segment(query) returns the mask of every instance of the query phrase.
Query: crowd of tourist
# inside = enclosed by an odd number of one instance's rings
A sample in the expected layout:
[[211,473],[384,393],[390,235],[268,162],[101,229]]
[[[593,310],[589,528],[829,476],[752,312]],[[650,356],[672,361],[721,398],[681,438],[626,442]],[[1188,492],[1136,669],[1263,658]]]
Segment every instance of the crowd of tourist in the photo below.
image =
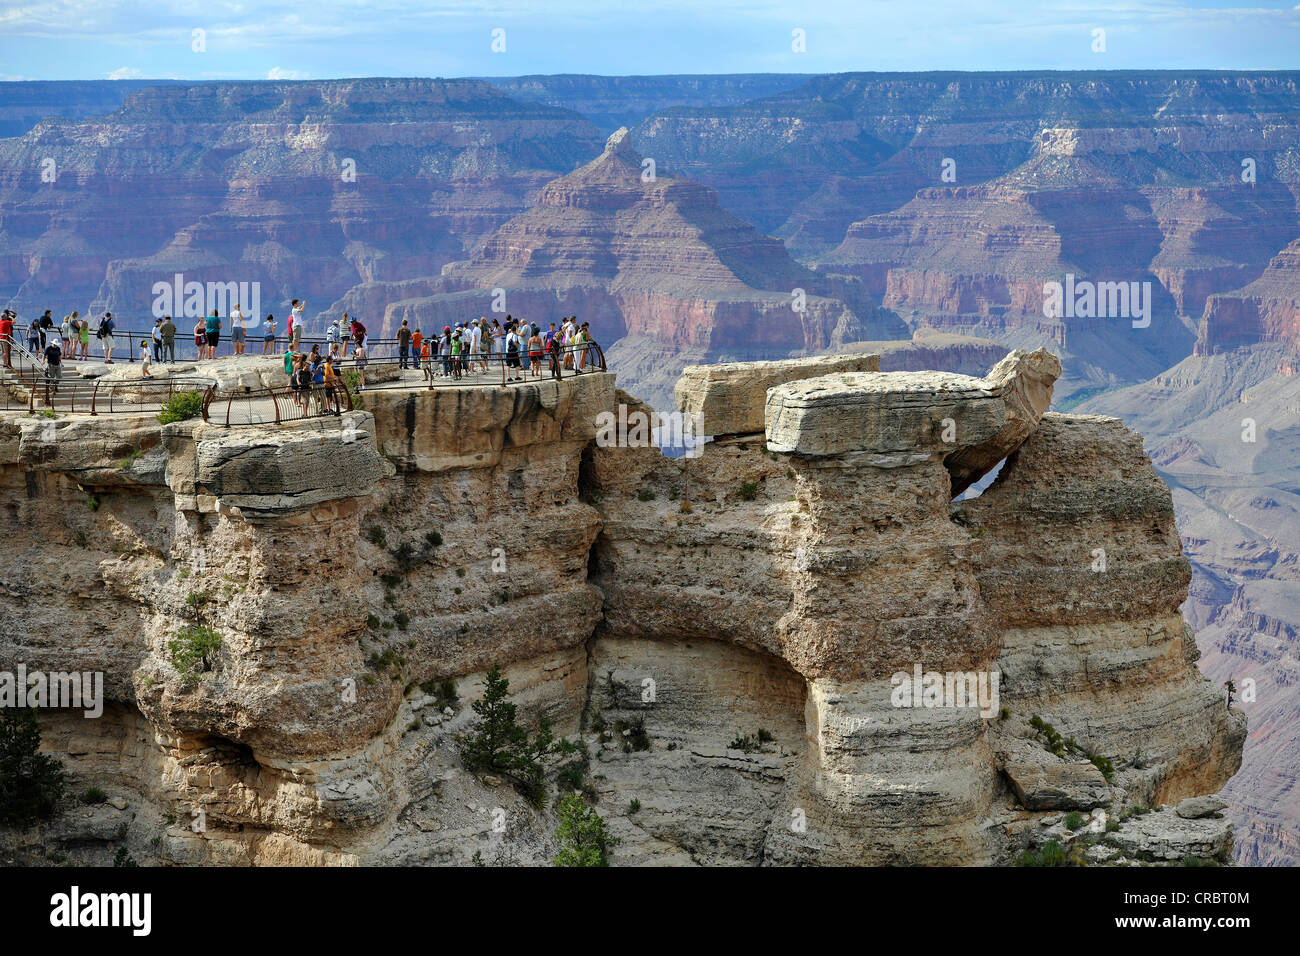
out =
[[[427,335],[404,318],[396,334],[399,369],[421,371],[426,381],[455,380],[504,368],[506,381],[513,382],[542,377],[544,364],[552,377],[559,378],[562,371],[587,372],[589,344],[593,342],[588,324],[570,315],[544,329],[539,324],[507,315],[504,320],[484,317],[446,326]],[[285,371],[302,408],[311,400],[330,400],[341,365],[351,354],[357,389],[364,389],[368,362],[367,329],[359,319],[346,313],[326,326],[324,338],[302,351],[305,301],[293,299],[287,320],[284,357]],[[43,359],[48,377],[58,382],[64,360],[89,360],[92,325],[75,310],[58,323],[49,310],[26,326],[26,351]],[[228,327],[234,356],[243,355],[255,326],[262,342],[261,356],[277,352],[276,320],[272,313],[256,324],[237,302],[225,321],[217,310],[195,322],[192,332],[198,359],[216,359],[224,330]],[[148,335],[139,342],[142,377],[151,378],[153,363],[175,363],[178,328],[171,316],[158,317]],[[0,317],[0,343],[4,367],[12,368],[11,342],[21,341],[17,315],[7,308]],[[113,364],[117,324],[111,312],[105,312],[93,329],[106,364]]]

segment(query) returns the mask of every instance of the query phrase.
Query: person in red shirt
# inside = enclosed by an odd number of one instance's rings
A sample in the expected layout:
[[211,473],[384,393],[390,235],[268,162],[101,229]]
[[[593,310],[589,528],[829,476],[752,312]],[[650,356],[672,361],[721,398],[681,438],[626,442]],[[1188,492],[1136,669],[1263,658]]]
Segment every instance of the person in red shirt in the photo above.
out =
[[2,350],[3,366],[12,369],[11,358],[11,340],[14,325],[11,311],[5,310],[0,316],[0,350]]

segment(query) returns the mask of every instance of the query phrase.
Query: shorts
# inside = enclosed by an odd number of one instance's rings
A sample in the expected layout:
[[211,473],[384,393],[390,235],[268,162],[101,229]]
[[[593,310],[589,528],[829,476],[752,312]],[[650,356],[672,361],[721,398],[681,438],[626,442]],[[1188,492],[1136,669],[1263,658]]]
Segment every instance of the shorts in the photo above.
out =
[[114,344],[113,336],[109,335],[102,336],[102,343],[105,348],[112,348]]
[[241,343],[245,342],[246,332],[243,327],[238,327],[233,330],[232,335],[232,342]]
[[207,343],[210,347],[214,347],[219,344],[220,332],[206,332],[206,339]]
[[269,342],[273,342],[275,338],[274,332],[268,332],[264,337],[264,341]]

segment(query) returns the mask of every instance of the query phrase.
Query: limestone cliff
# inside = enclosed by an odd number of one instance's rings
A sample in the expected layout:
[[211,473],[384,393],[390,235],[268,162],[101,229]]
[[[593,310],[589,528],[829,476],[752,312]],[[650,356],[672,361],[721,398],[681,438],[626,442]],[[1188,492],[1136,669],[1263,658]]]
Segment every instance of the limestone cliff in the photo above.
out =
[[[1195,646],[1177,614],[1190,576],[1173,527],[1171,499],[1132,435],[1111,419],[1043,415],[1059,368],[1049,354],[1013,352],[987,377],[876,371],[872,355],[806,370],[697,373],[682,403],[735,411],[733,430],[685,459],[637,443],[623,423],[644,407],[616,390],[609,373],[503,388],[374,391],[342,419],[233,429],[124,416],[9,417],[0,422],[0,481],[4,488],[0,669],[103,670],[109,701],[98,720],[67,710],[41,714],[45,745],[63,759],[78,786],[104,787],[111,801],[4,838],[6,852],[36,856],[40,847],[96,863],[114,840],[148,862],[246,864],[549,862],[554,821],[495,779],[466,773],[454,748],[489,665],[501,664],[527,722],[544,716],[593,755],[583,785],[622,842],[614,863],[723,864],[1003,863],[1049,837],[1071,838],[1053,810],[1122,812],[1216,791],[1238,767],[1245,721],[1195,669]],[[1216,816],[1169,825],[1167,811],[1122,826],[1109,853],[1171,858],[1225,853],[1231,830]],[[989,706],[899,706],[897,674],[915,670],[1000,677],[1001,697]],[[182,674],[170,643],[184,627],[210,627],[222,640],[205,670]],[[1007,457],[999,478],[981,497],[953,504],[956,489]],[[597,429],[607,412],[620,422],[614,441]]]

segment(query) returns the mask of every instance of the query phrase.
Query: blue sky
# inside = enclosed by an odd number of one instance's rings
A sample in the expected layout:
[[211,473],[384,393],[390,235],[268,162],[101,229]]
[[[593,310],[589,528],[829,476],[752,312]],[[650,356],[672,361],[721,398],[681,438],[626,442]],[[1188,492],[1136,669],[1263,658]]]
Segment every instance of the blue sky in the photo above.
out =
[[[977,70],[1215,68],[1224,69],[1300,69],[1300,8],[1296,1],[1166,0],[828,0],[649,0],[643,3],[511,0],[334,0],[242,2],[227,0],[0,0],[0,79],[100,79],[108,77],[231,79],[499,75],[570,72],[616,74],[958,69]],[[504,30],[504,51],[493,51],[493,30]],[[795,30],[803,31],[805,50],[793,50]],[[1104,51],[1096,51],[1096,30],[1104,30]]]

